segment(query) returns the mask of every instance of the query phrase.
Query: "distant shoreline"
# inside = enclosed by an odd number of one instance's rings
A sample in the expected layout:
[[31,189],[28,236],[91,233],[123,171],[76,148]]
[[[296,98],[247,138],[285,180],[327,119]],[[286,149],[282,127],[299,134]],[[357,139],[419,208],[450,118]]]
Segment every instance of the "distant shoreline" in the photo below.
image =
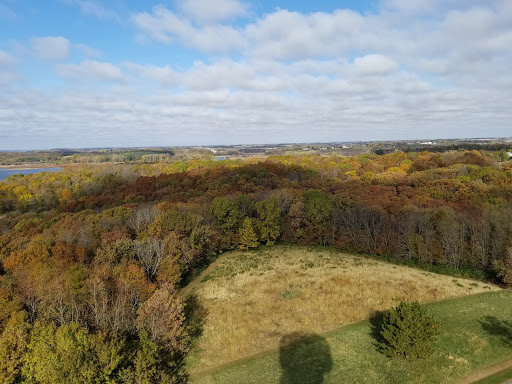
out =
[[15,170],[26,170],[35,169],[56,168],[64,168],[65,166],[69,166],[69,164],[42,164],[44,165],[38,164],[27,164],[21,165],[17,164],[19,165],[0,165],[0,169]]

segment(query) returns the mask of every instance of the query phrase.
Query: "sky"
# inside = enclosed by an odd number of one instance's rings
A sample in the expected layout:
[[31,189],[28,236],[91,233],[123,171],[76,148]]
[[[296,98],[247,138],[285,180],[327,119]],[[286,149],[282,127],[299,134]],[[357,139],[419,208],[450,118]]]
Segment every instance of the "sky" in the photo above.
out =
[[0,150],[75,148],[331,142],[512,136],[512,0],[352,0],[326,1],[280,0],[163,0],[159,2],[127,0],[0,0]]

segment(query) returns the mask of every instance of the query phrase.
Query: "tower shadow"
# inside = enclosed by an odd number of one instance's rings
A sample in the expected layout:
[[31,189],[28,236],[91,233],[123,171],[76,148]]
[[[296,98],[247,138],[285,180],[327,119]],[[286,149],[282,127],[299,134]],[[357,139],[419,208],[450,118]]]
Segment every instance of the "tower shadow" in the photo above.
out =
[[484,316],[479,322],[484,330],[489,334],[494,336],[498,336],[503,344],[508,347],[512,347],[512,323],[508,321],[500,320],[495,317],[491,316]]
[[292,333],[282,337],[280,343],[280,361],[282,372],[280,384],[323,384],[326,375],[331,371],[333,364],[329,345],[324,338],[316,334],[306,333]]

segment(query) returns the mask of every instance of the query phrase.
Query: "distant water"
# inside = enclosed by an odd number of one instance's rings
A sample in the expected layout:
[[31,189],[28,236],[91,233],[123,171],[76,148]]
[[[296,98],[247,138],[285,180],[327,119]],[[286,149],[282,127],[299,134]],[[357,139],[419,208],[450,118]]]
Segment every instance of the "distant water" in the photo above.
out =
[[56,167],[54,168],[44,168],[22,169],[12,169],[0,168],[0,181],[3,180],[12,175],[21,174],[26,175],[30,174],[34,174],[42,172],[55,172],[59,171],[63,169],[62,167]]

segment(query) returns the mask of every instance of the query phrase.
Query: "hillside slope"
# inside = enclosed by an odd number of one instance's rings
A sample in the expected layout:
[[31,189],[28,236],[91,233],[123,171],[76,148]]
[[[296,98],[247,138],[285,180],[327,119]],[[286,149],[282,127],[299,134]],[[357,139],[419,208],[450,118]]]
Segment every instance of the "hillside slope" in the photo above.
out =
[[248,252],[232,252],[224,256],[196,282],[194,291],[198,304],[206,315],[204,319],[203,333],[189,359],[189,369],[192,373],[200,371],[279,347],[280,341],[284,336],[295,332],[324,333],[350,323],[366,319],[375,311],[392,308],[400,301],[411,301],[430,302],[484,292],[500,290],[499,288],[480,282],[439,275],[420,270],[351,255],[327,248],[310,248],[280,245],[273,248],[263,248]]
[[233,363],[216,370],[191,376],[190,384],[226,384],[245,383],[249,384],[286,383],[302,384],[311,383],[336,384],[341,383],[423,383],[427,384],[466,382],[465,377],[488,366],[512,357],[512,329],[509,321],[512,317],[512,291],[502,291],[488,293],[428,304],[427,308],[443,325],[434,355],[430,358],[414,363],[390,360],[376,350],[372,325],[367,321],[346,326],[328,335],[317,335],[307,336],[306,342],[300,339],[288,348],[283,348],[270,352],[264,356]]

